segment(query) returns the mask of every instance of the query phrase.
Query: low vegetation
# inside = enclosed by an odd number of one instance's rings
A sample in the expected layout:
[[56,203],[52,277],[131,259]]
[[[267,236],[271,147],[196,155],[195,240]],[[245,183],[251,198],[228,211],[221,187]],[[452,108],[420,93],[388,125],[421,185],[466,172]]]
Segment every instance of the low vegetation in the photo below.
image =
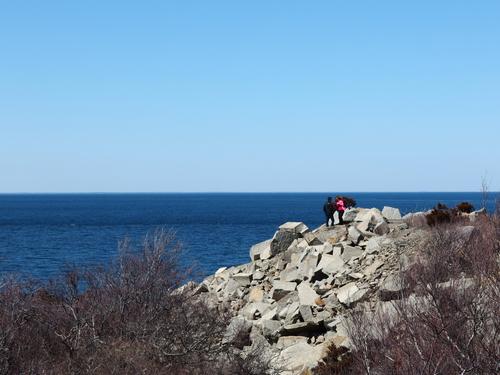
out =
[[461,202],[454,208],[449,208],[444,204],[438,203],[432,211],[426,215],[426,221],[429,226],[435,226],[443,224],[451,223],[464,222],[464,218],[461,214],[469,214],[474,211],[474,207],[471,203],[467,202]]
[[344,202],[345,206],[345,207],[350,208],[356,207],[357,203],[355,199],[351,197],[343,196],[342,197],[341,197]]
[[5,281],[0,291],[0,373],[5,374],[241,374],[264,374],[269,367],[256,350],[245,354],[237,349],[247,333],[235,335],[236,339],[228,340],[225,336],[228,319],[227,313],[211,307],[195,297],[189,287],[178,288],[185,280],[185,271],[179,267],[180,246],[171,234],[161,231],[145,240],[143,248],[136,252],[125,242],[118,260],[108,267],[83,271],[73,270],[60,280],[45,284],[11,281]]

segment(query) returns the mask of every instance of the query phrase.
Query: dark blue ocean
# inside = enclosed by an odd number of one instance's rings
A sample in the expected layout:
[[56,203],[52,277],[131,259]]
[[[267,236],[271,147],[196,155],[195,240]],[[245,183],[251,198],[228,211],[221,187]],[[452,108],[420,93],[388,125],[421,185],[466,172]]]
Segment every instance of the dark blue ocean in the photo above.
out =
[[[0,276],[12,273],[23,276],[45,279],[56,277],[66,267],[71,265],[88,266],[109,262],[116,256],[118,241],[127,237],[137,243],[148,233],[159,227],[172,228],[185,247],[184,264],[197,263],[202,275],[213,273],[218,267],[244,263],[249,261],[248,253],[251,245],[270,237],[281,223],[288,221],[302,221],[312,228],[323,223],[322,205],[328,193],[221,193],[216,194],[0,194]],[[403,213],[432,208],[438,201],[452,206],[462,201],[469,201],[479,208],[481,200],[480,193],[349,193],[361,207],[382,207],[386,205],[400,208]],[[490,194],[489,208],[493,209],[494,201],[498,194]]]

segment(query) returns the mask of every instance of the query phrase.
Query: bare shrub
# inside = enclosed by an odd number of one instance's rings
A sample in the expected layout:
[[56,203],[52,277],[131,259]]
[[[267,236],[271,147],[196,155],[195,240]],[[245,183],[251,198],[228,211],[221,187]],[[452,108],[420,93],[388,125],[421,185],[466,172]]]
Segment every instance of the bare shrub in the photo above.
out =
[[500,367],[500,318],[498,314],[500,310],[499,235],[499,222],[486,216],[480,218],[473,228],[454,225],[436,227],[423,247],[417,263],[401,276],[407,286],[401,294],[401,299],[383,303],[384,314],[377,314],[362,311],[351,315],[350,335],[353,346],[351,372],[358,374],[498,374]]
[[345,207],[348,208],[356,207],[357,203],[355,199],[351,197],[343,196],[341,197],[344,202]]
[[328,353],[324,360],[318,364],[318,365],[314,370],[314,375],[343,375],[354,374],[351,372],[352,368],[352,356],[348,349],[344,347],[337,347],[332,343],[328,348]]
[[467,202],[460,202],[456,207],[459,212],[466,213],[470,213],[474,211],[474,207],[471,203]]
[[487,174],[486,172],[485,175],[482,176],[481,181],[481,186],[480,190],[481,194],[481,208],[486,209],[488,204],[489,198],[489,186]]
[[473,211],[474,207],[470,203],[466,202],[462,202],[455,208],[450,209],[445,204],[438,203],[431,212],[425,215],[427,224],[432,227],[434,226],[452,223],[464,222],[465,218],[459,213],[469,213]]
[[433,209],[430,213],[426,215],[427,224],[430,226],[435,226],[447,223],[451,223],[452,219],[452,218],[451,214],[449,210],[439,209]]
[[186,271],[179,266],[180,246],[171,233],[159,231],[146,239],[141,249],[137,251],[126,242],[121,245],[121,251],[117,261],[107,267],[69,271],[63,278],[44,285],[11,281],[6,283],[0,291],[0,373],[7,374],[27,373],[32,374],[193,374],[264,374],[267,368],[257,368],[255,360],[243,363],[240,350],[223,339],[230,316],[227,312],[211,308],[193,294],[190,287],[178,288],[186,279]]

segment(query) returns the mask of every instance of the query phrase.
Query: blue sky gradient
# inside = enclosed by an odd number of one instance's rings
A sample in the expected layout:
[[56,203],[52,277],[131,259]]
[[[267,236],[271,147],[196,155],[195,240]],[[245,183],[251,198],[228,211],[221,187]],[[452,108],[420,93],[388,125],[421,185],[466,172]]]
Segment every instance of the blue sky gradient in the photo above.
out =
[[47,1],[0,2],[0,192],[339,191],[477,191],[485,174],[492,190],[498,190],[500,181],[500,1],[316,1],[312,2],[294,1]]

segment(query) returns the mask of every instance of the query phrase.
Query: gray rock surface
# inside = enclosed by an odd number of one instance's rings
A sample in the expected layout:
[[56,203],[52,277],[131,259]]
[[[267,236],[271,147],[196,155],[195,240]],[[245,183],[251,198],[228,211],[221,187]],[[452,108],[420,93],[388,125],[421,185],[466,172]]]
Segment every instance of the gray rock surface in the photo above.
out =
[[361,232],[356,228],[352,226],[350,226],[348,230],[348,237],[351,242],[355,245],[359,244],[359,243],[363,238],[363,236]]
[[[252,246],[250,250],[250,258],[254,261],[258,260],[259,259],[268,259],[271,255],[270,247],[271,243],[271,240],[267,240]],[[266,254],[264,258],[261,257],[262,253]]]
[[399,209],[391,207],[385,206],[382,211],[382,213],[383,217],[390,221],[397,220],[401,220],[402,218]]
[[334,274],[342,270],[344,267],[345,262],[340,256],[324,254],[321,259],[314,272],[320,271],[325,274]]
[[343,220],[345,223],[349,223],[354,221],[359,211],[358,209],[352,208],[351,209],[347,209],[344,213]]
[[384,221],[385,222],[381,222],[375,225],[373,232],[378,235],[384,235],[389,233],[390,231],[389,224]]
[[[331,228],[322,226],[311,231],[301,222],[291,222],[282,224],[272,239],[253,245],[250,250],[250,264],[220,269],[201,283],[192,287],[194,297],[205,300],[214,306],[221,305],[229,309],[236,317],[228,329],[227,340],[232,340],[230,331],[239,325],[245,330],[250,330],[250,346],[243,348],[244,353],[256,346],[264,346],[269,355],[276,355],[272,363],[278,363],[277,358],[290,369],[289,375],[297,375],[315,365],[321,359],[330,343],[347,347],[352,345],[344,325],[351,308],[377,309],[390,313],[390,303],[400,295],[401,285],[397,279],[402,259],[412,259],[405,251],[419,232],[400,223],[389,223],[379,210],[358,208],[346,212],[344,219],[348,224]],[[465,227],[462,231],[464,240],[473,235],[473,231]],[[392,211],[384,210],[390,222],[397,215]],[[421,302],[415,297],[416,304]]]
[[316,306],[316,301],[317,301],[319,297],[317,293],[306,283],[303,282],[297,287],[299,300],[300,305],[303,305]]

